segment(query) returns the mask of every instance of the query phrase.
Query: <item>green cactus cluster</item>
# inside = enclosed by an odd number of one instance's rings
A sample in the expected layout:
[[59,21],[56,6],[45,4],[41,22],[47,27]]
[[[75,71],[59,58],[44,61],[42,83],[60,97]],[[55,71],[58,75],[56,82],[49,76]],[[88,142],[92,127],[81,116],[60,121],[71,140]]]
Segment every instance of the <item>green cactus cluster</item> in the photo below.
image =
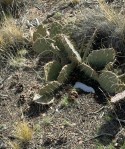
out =
[[[41,25],[40,25],[37,30],[34,34],[33,39],[34,40],[33,49],[38,53],[44,53],[49,52],[53,53],[54,56],[53,61],[47,63],[44,67],[44,71],[45,75],[46,85],[41,88],[39,94],[43,97],[45,95],[49,95],[55,91],[57,89],[69,79],[73,70],[77,67],[81,70],[81,75],[85,75],[98,82],[103,89],[109,93],[117,93],[125,89],[125,75],[118,75],[114,70],[113,65],[116,59],[116,53],[114,49],[112,48],[107,48],[96,50],[89,49],[89,53],[87,54],[86,59],[84,53],[86,53],[86,49],[82,50],[84,51],[83,56],[77,51],[73,43],[69,38],[69,37],[64,34],[62,34],[63,28],[59,23],[55,22],[51,24],[49,31],[45,26]],[[35,101],[35,102],[39,101],[40,103],[40,99],[36,100]],[[48,101],[49,103],[50,99],[49,97]],[[41,99],[41,104],[42,102],[42,98]]]

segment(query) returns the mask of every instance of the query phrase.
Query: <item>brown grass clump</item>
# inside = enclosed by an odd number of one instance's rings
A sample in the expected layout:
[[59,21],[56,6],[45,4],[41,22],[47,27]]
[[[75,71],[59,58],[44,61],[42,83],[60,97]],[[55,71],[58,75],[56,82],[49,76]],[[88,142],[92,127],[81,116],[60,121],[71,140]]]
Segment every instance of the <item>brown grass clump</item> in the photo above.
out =
[[18,50],[16,55],[10,54],[8,54],[8,62],[10,66],[18,68],[26,66],[27,59],[25,57],[27,53],[28,53],[26,49],[20,49],[22,50]]
[[21,149],[20,145],[14,142],[9,142],[10,147],[13,149]]
[[32,139],[33,135],[33,129],[29,127],[28,123],[26,122],[22,122],[18,123],[18,124],[15,129],[15,136],[23,143],[27,143]]
[[6,18],[4,22],[3,22],[0,30],[0,34],[2,38],[2,41],[4,44],[5,45],[9,46],[7,45],[13,45],[17,42],[22,42],[23,40],[23,33],[20,27],[17,26],[13,18],[7,18],[7,20]]
[[99,5],[102,11],[104,12],[105,16],[109,22],[110,22],[116,25],[121,28],[124,28],[125,25],[124,16],[123,16],[117,12],[109,6],[107,4],[105,1],[106,0],[98,0]]
[[115,34],[114,37],[115,35],[118,39],[120,35],[122,37],[120,37],[123,42],[125,41],[125,22],[124,15],[121,14],[117,12],[109,6],[107,4],[105,1],[106,0],[98,0],[99,4],[99,5],[101,9],[104,13],[106,18],[109,22],[114,24],[116,26],[117,30],[116,36]]

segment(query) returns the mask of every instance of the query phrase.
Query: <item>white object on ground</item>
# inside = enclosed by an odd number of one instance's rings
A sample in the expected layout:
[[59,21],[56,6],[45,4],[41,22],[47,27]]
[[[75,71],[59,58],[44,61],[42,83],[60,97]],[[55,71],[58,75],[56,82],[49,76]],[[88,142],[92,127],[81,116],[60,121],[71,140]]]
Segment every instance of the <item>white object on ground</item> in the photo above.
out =
[[95,91],[92,87],[88,86],[87,85],[80,82],[76,82],[74,86],[74,88],[78,88],[86,92],[95,93]]

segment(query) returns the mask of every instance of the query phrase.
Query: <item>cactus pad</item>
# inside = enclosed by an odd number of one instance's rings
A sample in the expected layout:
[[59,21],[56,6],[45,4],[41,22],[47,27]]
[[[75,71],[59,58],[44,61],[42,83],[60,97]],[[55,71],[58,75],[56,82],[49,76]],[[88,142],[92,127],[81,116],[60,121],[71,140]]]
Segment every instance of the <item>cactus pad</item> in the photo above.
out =
[[88,65],[83,62],[84,63],[80,64],[80,70],[84,72],[85,74],[86,75],[93,79],[97,81],[98,79],[98,75],[94,69],[93,69]]
[[34,41],[39,38],[41,38],[47,36],[49,32],[47,30],[45,26],[41,24],[42,25],[39,25],[36,31],[35,33],[34,31],[33,37],[33,41]]
[[61,71],[57,79],[61,84],[65,83],[66,79],[67,81],[69,77],[73,70],[75,66],[76,65],[70,64],[68,64],[64,66]]
[[125,90],[125,84],[123,84],[117,75],[111,71],[102,71],[102,72],[99,77],[99,83],[104,90],[110,93],[117,93],[123,91],[124,88]]
[[68,54],[69,58],[69,60],[70,58],[72,62],[73,61],[79,63],[82,61],[80,56],[78,52],[76,50],[73,45],[68,38],[64,35],[63,34],[62,38],[65,49]]
[[50,94],[60,87],[62,85],[57,81],[52,81],[50,82],[41,88],[39,92],[40,95],[46,95]]
[[55,42],[55,46],[57,46],[59,48],[60,52],[60,57],[62,54],[65,55],[65,57],[68,57],[68,55],[66,51],[65,50],[64,43],[63,45],[62,39],[62,35],[60,34],[55,37],[54,38]]
[[47,52],[48,54],[48,50],[50,52],[53,48],[51,44],[52,44],[52,40],[51,39],[39,38],[41,39],[37,39],[34,43],[33,46],[33,50],[38,53],[43,53],[43,54]]
[[102,69],[103,68],[110,62],[113,62],[115,59],[115,53],[114,49],[110,48],[108,49],[106,49],[94,50],[90,53],[87,59],[88,59],[88,63],[89,63],[91,67],[92,65],[92,68]]
[[42,95],[42,96],[38,94],[35,94],[34,98],[33,99],[34,102],[40,104],[45,105],[49,105],[53,103],[54,102],[54,98],[52,96],[48,95]]
[[58,35],[55,37],[54,36],[55,45],[54,43],[55,46],[58,50],[56,54],[58,55],[61,60],[61,64],[64,65],[68,63],[69,62],[71,61],[69,60],[67,52],[66,53],[65,48],[63,44],[61,39],[62,37],[60,34]]
[[62,67],[61,64],[56,61],[54,61],[47,63],[44,67],[45,77],[46,81],[52,81],[56,80],[59,74],[59,72],[60,72]]
[[50,27],[51,27],[50,30],[50,36],[52,37],[56,36],[56,35],[61,33],[62,31],[62,25],[61,24],[57,22],[53,22]]

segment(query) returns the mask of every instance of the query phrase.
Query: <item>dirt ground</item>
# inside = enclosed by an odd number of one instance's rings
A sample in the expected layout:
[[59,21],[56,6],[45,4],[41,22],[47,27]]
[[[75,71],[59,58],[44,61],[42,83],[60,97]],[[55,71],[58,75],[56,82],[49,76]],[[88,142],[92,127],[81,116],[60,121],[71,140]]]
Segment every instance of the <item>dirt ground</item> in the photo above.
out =
[[[34,131],[33,138],[28,145],[27,145],[22,148],[33,149],[104,149],[111,149],[115,148],[120,149],[125,149],[125,131],[124,127],[125,119],[125,107],[124,103],[116,106],[110,104],[108,96],[100,89],[97,85],[89,83],[90,79],[82,83],[87,83],[92,85],[92,87],[96,90],[96,94],[87,94],[83,92],[78,94],[78,98],[75,99],[75,102],[67,105],[61,106],[62,101],[64,101],[69,91],[73,87],[73,83],[69,81],[66,85],[61,88],[58,92],[54,94],[55,100],[53,104],[48,106],[39,105],[32,102],[33,96],[40,88],[44,83],[44,78],[43,67],[46,61],[52,58],[50,57],[41,57],[38,64],[38,55],[28,52],[32,54],[27,54],[27,62],[26,66],[19,68],[15,68],[11,67],[8,63],[4,65],[1,62],[0,67],[0,149],[7,149],[11,148],[8,142],[17,139],[13,137],[14,126],[20,121],[25,120],[29,122]],[[33,0],[29,0],[24,7],[24,10],[19,14],[19,18],[17,20],[18,24],[23,24],[26,36],[28,37],[32,30],[33,30],[37,27],[37,23],[36,18],[40,23],[45,22],[51,22],[55,14],[60,11],[63,15],[63,19],[69,22],[69,19],[74,20],[80,19],[81,22],[82,20],[83,13],[87,13],[86,18],[94,12],[95,16],[100,12],[99,8],[97,1],[85,0],[81,0],[80,3],[74,6],[69,1],[51,0],[39,0],[35,1]],[[118,2],[117,1],[112,4],[114,7],[118,7],[118,9],[121,9],[122,1]],[[32,47],[32,45],[29,49],[29,52]]]

